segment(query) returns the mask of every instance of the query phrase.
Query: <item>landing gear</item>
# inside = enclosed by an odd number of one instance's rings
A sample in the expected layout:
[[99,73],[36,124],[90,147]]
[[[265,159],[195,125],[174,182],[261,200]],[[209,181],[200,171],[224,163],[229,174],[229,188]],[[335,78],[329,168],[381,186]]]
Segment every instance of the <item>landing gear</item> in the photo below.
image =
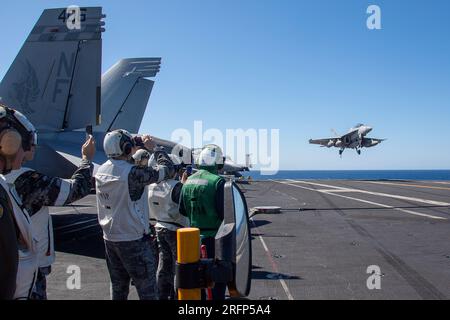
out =
[[344,150],[344,149],[341,149],[339,150],[339,154],[342,158],[342,154]]
[[361,150],[359,149],[356,150],[356,151],[359,156],[361,154]]

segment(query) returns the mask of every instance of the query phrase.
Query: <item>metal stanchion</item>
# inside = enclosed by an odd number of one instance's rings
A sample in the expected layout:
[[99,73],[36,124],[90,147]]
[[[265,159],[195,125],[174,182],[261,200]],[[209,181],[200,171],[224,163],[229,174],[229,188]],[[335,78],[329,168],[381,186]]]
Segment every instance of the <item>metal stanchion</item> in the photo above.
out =
[[[200,259],[200,230],[197,228],[182,228],[177,230],[177,262],[181,265],[198,263]],[[178,288],[178,300],[201,300],[201,288],[187,289],[182,289]]]

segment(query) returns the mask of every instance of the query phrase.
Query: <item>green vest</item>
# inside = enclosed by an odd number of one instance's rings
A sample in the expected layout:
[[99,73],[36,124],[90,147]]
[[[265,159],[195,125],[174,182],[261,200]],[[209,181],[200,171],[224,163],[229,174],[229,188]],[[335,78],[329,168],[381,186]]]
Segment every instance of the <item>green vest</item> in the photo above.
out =
[[188,178],[182,189],[182,198],[187,216],[190,220],[191,227],[200,228],[200,234],[205,237],[214,237],[216,234],[222,222],[219,218],[216,209],[216,193],[219,182],[223,180],[223,178],[217,175],[211,173],[205,170],[200,170]]

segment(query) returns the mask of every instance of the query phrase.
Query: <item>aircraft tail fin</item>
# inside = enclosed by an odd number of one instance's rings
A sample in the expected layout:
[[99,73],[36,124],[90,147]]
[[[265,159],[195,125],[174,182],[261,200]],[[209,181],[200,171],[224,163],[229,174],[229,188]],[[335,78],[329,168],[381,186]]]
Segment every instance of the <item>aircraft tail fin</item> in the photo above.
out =
[[334,128],[332,128],[330,129],[334,136],[336,137],[340,137],[340,136]]
[[116,129],[125,129],[132,133],[137,133],[141,124],[154,83],[155,82],[146,78],[151,77],[155,77],[160,70],[161,58],[132,58],[120,60],[107,71],[102,77],[102,107],[101,124],[94,128],[95,131],[107,132]]
[[37,128],[42,131],[54,131],[83,128],[88,124],[98,124],[100,111],[101,51],[102,45],[101,34],[104,30],[102,7],[84,7],[79,10],[80,25],[73,28],[70,24],[74,13],[64,8],[44,10],[0,84],[0,95],[3,103],[24,113]]

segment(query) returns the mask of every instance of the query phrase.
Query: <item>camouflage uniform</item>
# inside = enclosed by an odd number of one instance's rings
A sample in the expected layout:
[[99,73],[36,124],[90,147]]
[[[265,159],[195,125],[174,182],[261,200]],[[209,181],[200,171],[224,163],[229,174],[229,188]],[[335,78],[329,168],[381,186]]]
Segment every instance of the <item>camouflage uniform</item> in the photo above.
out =
[[[111,293],[113,300],[124,300],[128,299],[130,280],[134,284],[141,300],[153,300],[158,298],[156,282],[156,256],[155,247],[150,234],[145,234],[141,239],[130,241],[109,241],[104,237],[107,264],[110,275],[112,287]],[[130,170],[127,178],[129,195],[130,200],[134,202],[140,200],[144,194],[145,188],[149,184],[158,182],[162,178],[166,179],[172,175],[174,170],[173,163],[165,152],[154,152],[159,166],[155,168],[150,167],[134,166]],[[97,195],[101,192],[97,186],[97,188]]]
[[[141,198],[144,193],[146,186],[152,183],[158,182],[160,173],[159,170],[156,170],[151,167],[134,166],[131,170],[128,179],[128,184],[131,201],[135,201]],[[161,167],[164,171],[164,176],[168,178],[174,170],[173,165],[169,165],[164,162],[165,167]]]
[[[88,195],[92,187],[91,179],[93,166],[89,160],[82,160],[81,164],[70,179],[63,179],[56,177],[50,177],[32,170],[24,172],[15,180],[14,185],[17,193],[20,197],[22,201],[23,207],[32,216],[46,206],[65,206]],[[31,299],[43,300],[47,300],[46,291],[46,277],[51,271],[50,266],[40,267]],[[57,202],[63,184],[68,184],[69,192],[66,199],[61,199]]]
[[[89,160],[82,160],[80,165],[73,175],[70,180],[54,177],[50,177],[32,170],[24,173],[17,178],[14,184],[16,190],[22,201],[24,209],[32,216],[44,206],[51,206],[60,205],[64,206],[76,201],[88,195],[92,187],[91,179],[93,166]],[[58,197],[60,192],[62,183],[70,183],[70,191],[68,196],[62,204],[56,203]]]
[[155,262],[156,266],[160,265],[159,264],[159,250],[158,245],[157,232],[154,225],[150,224],[150,231],[151,245],[153,249]]
[[175,290],[175,265],[177,258],[177,232],[166,228],[158,227],[156,228],[158,243],[159,257],[159,261],[157,273],[157,280],[160,300],[165,300],[169,299],[173,301],[176,297]]
[[130,279],[132,279],[138,293],[140,300],[157,300],[156,275],[156,267],[153,250],[149,236],[144,236],[143,238],[133,241],[119,242],[105,241],[105,246],[107,266],[110,274],[112,286],[112,300],[127,300],[129,292]]
[[37,278],[36,276],[35,286],[31,295],[31,300],[47,300],[47,292],[46,288],[47,288],[46,278],[51,272],[51,266],[46,266],[48,267],[41,267],[38,269]]

